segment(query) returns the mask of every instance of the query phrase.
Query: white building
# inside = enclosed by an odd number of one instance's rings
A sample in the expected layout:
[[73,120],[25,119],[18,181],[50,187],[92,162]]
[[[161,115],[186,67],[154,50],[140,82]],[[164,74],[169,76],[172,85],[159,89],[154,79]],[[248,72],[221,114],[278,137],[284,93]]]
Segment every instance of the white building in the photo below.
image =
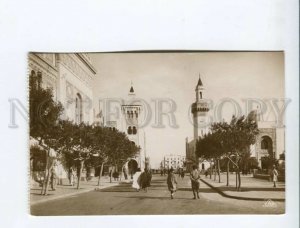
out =
[[172,168],[176,170],[176,169],[181,168],[183,168],[185,163],[186,157],[182,155],[175,155],[171,154],[171,155],[164,156],[164,160],[162,162],[161,168],[168,169]]

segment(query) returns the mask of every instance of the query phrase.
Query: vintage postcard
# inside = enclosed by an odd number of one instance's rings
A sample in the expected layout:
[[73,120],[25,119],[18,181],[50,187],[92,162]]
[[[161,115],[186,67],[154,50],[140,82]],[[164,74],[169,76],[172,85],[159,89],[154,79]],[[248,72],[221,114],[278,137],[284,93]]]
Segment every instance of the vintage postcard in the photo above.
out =
[[285,150],[285,111],[291,101],[285,97],[284,51],[259,52],[231,51],[179,51],[149,52],[43,53],[32,52],[28,54],[29,90],[29,121],[30,213],[35,216],[66,215],[196,215],[219,214],[285,214],[285,176],[285,155],[290,152]]

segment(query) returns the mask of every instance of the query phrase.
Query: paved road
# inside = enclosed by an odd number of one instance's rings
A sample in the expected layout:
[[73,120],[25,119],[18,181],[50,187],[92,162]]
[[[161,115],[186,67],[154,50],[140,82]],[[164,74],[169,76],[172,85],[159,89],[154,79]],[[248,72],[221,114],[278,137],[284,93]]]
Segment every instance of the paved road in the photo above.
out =
[[178,190],[173,200],[170,199],[170,194],[167,190],[166,177],[154,175],[151,186],[148,192],[137,192],[132,189],[130,184],[123,183],[118,186],[112,187],[98,191],[93,191],[47,202],[31,206],[31,214],[34,215],[152,215],[175,214],[275,214],[284,213],[284,203],[276,203],[267,205],[263,202],[239,200],[224,198],[207,186],[201,183],[200,200],[194,200],[189,183],[189,178],[187,175],[184,180],[179,179]]

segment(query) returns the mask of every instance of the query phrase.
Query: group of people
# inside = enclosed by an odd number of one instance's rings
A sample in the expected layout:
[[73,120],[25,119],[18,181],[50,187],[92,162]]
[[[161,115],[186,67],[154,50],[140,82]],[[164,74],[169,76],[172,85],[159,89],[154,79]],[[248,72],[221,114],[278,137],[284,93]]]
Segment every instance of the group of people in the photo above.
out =
[[[200,178],[200,173],[198,170],[196,164],[195,166],[194,164],[193,169],[190,175],[191,185],[193,193],[194,199],[199,199]],[[177,189],[177,179],[175,175],[174,170],[172,167],[169,171],[168,177],[167,178],[167,182],[168,188],[171,194],[171,199],[175,198],[174,197],[174,195]],[[184,177],[183,175],[182,179]]]
[[133,180],[132,187],[136,189],[136,191],[140,191],[141,189],[145,191],[146,192],[148,191],[148,187],[150,187],[152,176],[151,171],[149,169],[145,168],[143,173],[140,168],[138,168],[136,173],[133,176]]

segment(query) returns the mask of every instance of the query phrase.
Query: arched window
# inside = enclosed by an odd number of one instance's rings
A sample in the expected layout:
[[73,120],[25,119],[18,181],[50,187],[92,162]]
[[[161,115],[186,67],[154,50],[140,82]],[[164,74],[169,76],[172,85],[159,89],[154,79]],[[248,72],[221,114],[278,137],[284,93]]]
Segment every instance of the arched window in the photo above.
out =
[[268,149],[268,143],[266,139],[263,139],[261,142],[261,149]]
[[133,118],[133,111],[131,111],[131,118]]
[[127,118],[130,118],[130,113],[131,112],[127,111]]
[[76,124],[80,124],[83,120],[83,116],[82,103],[82,98],[80,94],[78,92],[75,99],[75,120]]
[[200,99],[202,99],[202,92],[200,92]]
[[127,132],[130,136],[132,134],[132,130],[131,126],[129,126]]
[[133,126],[133,131],[132,132],[134,135],[137,134],[137,130],[135,126]]
[[42,73],[38,71],[37,74],[37,84],[38,88],[41,88],[42,80]]

